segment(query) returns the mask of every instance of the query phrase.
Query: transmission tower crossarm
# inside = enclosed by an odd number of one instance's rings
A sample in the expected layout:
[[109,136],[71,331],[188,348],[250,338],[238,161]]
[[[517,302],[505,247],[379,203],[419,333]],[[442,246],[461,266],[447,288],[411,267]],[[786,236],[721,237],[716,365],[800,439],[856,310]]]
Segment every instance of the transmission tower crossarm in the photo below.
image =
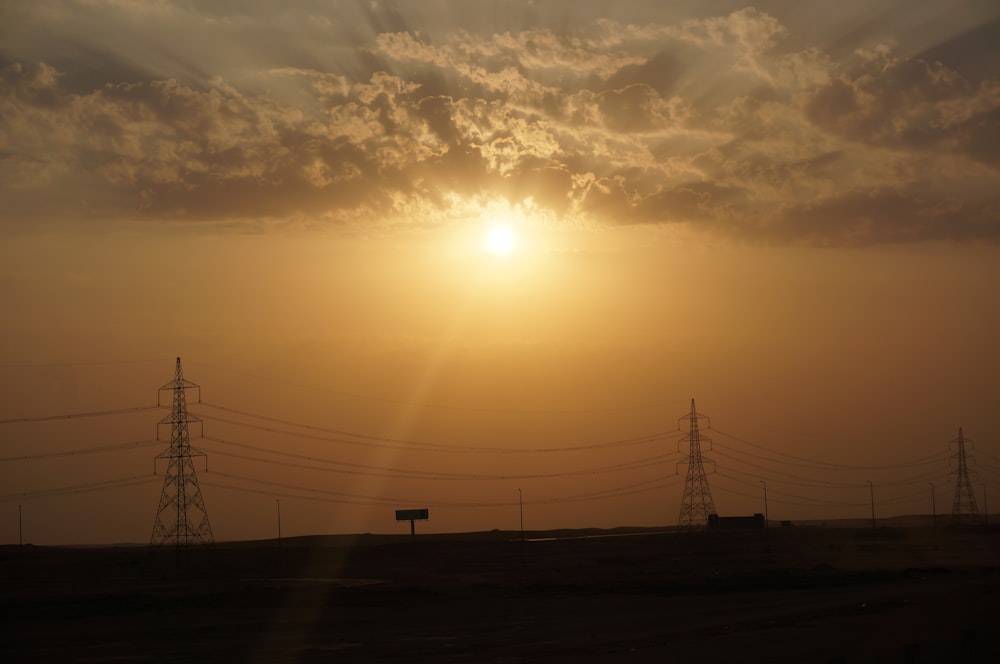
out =
[[190,381],[186,380],[183,376],[181,362],[181,358],[177,356],[176,361],[174,378],[159,388],[157,392],[158,400],[158,406],[160,405],[159,398],[160,393],[164,391],[172,391],[175,399],[176,397],[178,388],[186,389],[187,388],[198,390],[197,404],[201,402],[200,386]]

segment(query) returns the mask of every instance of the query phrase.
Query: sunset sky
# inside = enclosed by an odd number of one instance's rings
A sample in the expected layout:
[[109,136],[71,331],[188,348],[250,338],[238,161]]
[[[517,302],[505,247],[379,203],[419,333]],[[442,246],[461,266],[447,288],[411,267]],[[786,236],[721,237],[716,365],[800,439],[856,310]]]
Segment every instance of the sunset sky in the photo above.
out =
[[879,516],[930,513],[933,482],[938,514],[950,514],[954,489],[949,443],[962,430],[975,441],[974,488],[1000,506],[1000,9],[994,1],[844,0],[834,3],[619,0],[607,2],[429,0],[424,2],[99,0],[0,3],[0,543],[17,543],[20,503],[25,541],[44,544],[148,542],[161,485],[152,458],[170,442],[159,411],[40,421],[15,420],[153,405],[181,355],[186,378],[202,386],[192,444],[209,455],[198,472],[216,540],[273,538],[279,499],[284,535],[408,531],[393,509],[431,507],[425,533],[518,528],[520,488],[526,529],[675,525],[684,482],[677,426],[692,400],[711,418],[710,485],[720,514],[762,512],[762,480],[767,482],[771,519],[867,518],[871,479]]

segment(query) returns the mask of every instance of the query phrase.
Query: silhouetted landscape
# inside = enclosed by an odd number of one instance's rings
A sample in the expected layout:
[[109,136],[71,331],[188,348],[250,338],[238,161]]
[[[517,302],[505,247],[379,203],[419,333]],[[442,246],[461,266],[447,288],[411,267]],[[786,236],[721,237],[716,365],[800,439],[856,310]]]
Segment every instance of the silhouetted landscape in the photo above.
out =
[[410,537],[378,535],[301,537],[277,541],[225,543],[183,550],[126,546],[103,548],[3,547],[4,611],[8,617],[7,661],[460,662],[686,662],[995,662],[999,655],[997,602],[1000,590],[1000,531],[975,528],[837,528],[797,526],[740,532],[656,531],[643,529],[531,532],[522,544],[519,533],[503,531]]

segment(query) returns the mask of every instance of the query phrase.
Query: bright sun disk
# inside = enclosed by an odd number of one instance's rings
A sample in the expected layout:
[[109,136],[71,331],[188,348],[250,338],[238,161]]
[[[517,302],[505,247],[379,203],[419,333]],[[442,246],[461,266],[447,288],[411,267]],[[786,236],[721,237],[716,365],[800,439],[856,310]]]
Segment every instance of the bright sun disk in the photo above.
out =
[[498,225],[491,228],[486,239],[486,244],[489,251],[494,254],[501,255],[510,253],[514,246],[515,240],[513,233],[509,227],[502,225]]

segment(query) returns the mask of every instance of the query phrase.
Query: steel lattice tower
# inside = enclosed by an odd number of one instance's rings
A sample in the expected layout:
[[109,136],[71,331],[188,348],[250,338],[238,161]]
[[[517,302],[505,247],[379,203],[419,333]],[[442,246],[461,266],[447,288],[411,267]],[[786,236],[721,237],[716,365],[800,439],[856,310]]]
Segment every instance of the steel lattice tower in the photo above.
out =
[[677,463],[687,463],[687,472],[681,504],[678,525],[692,528],[707,525],[709,515],[716,513],[704,466],[705,462],[713,463],[702,456],[701,445],[703,440],[711,444],[711,440],[700,433],[699,426],[699,418],[709,422],[706,416],[697,413],[693,397],[691,403],[691,413],[679,419],[689,421],[689,434],[681,442],[687,439],[689,446],[688,459]]
[[956,476],[956,483],[953,507],[953,523],[957,524],[965,522],[978,522],[978,510],[975,497],[969,475],[967,463],[966,444],[973,441],[965,438],[960,426],[958,438],[951,441],[952,446],[957,444],[957,450],[953,457],[957,460],[957,469],[952,471]]
[[214,541],[206,509],[196,474],[193,457],[207,455],[190,446],[189,423],[202,421],[187,411],[186,389],[197,388],[200,396],[200,387],[183,378],[181,360],[178,356],[173,380],[161,387],[158,392],[158,406],[160,393],[168,390],[172,392],[172,412],[158,423],[171,425],[170,447],[154,457],[154,469],[157,460],[167,459],[167,466],[160,499],[155,518],[150,544],[156,547],[172,541],[176,547],[187,546],[193,542],[207,545]]

